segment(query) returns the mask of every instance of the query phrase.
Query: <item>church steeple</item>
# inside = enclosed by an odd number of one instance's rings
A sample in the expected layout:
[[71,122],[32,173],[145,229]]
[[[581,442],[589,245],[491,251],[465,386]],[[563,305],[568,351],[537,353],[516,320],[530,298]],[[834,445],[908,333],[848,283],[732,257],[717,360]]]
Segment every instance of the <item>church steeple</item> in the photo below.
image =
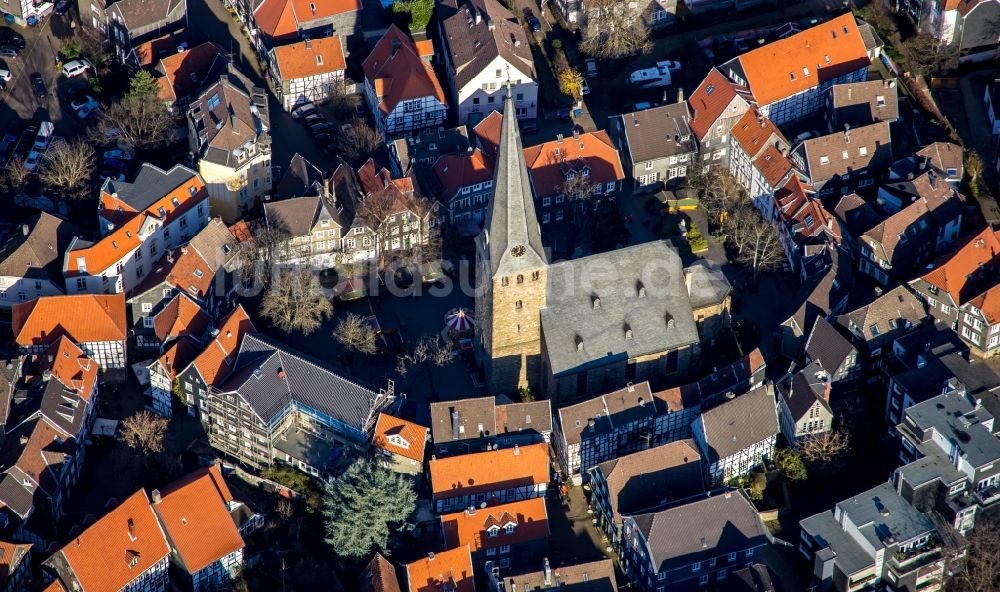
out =
[[492,198],[488,207],[484,228],[479,238],[483,242],[489,259],[492,275],[506,275],[545,266],[547,261],[542,243],[523,151],[512,92],[508,83],[504,104],[503,118],[498,150]]

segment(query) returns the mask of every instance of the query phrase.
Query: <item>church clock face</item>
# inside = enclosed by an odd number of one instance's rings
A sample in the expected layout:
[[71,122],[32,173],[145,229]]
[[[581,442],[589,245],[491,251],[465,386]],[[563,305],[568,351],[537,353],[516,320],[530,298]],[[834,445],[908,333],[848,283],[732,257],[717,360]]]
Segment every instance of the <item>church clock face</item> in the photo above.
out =
[[520,257],[524,255],[526,251],[525,245],[515,245],[510,252],[512,256],[516,257]]

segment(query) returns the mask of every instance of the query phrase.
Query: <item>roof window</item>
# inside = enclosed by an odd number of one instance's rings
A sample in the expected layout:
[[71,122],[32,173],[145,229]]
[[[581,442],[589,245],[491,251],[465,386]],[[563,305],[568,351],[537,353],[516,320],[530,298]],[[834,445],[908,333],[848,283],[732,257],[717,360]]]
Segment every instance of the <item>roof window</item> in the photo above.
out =
[[790,79],[791,81],[795,81],[796,80],[794,72],[790,72]]
[[710,96],[714,91],[714,86],[713,84],[709,84],[706,89],[706,95]]

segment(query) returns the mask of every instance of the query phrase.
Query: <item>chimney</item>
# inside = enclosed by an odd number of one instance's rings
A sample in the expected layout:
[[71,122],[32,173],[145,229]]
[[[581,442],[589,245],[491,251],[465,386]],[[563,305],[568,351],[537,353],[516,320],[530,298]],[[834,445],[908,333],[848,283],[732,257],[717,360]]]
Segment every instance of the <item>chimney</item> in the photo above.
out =
[[551,586],[552,582],[552,572],[549,560],[546,556],[543,561],[544,585],[547,586]]
[[151,493],[152,501],[155,504],[160,503],[161,501],[161,494],[159,490],[158,489],[154,489]]
[[28,439],[29,439],[27,435],[21,435],[19,439],[20,445],[24,446],[28,443]]
[[134,541],[136,540],[135,531],[135,524],[133,519],[129,518],[127,522],[128,532],[130,539]]
[[435,559],[435,555],[433,552],[429,552],[427,557],[428,561],[432,561]]
[[557,134],[556,137],[557,143],[560,143],[560,145],[563,141],[564,136],[560,133],[561,134]]
[[451,408],[451,420],[453,435],[453,439],[457,440],[460,438],[459,425],[459,412],[455,408]]
[[515,444],[513,451],[514,456],[519,456],[520,454],[519,444]]
[[22,232],[23,236],[28,236],[30,230],[28,225],[23,223],[22,228]]
[[683,88],[678,88],[677,97],[677,103],[682,103],[684,100],[684,92]]
[[477,10],[475,14],[475,23],[479,25],[482,21],[482,16],[481,12]]
[[281,379],[285,379],[286,375],[283,369],[284,368],[279,367],[277,370],[277,376]]
[[305,42],[305,46],[307,49],[311,49],[312,45],[311,44],[311,38],[307,37],[306,36]]

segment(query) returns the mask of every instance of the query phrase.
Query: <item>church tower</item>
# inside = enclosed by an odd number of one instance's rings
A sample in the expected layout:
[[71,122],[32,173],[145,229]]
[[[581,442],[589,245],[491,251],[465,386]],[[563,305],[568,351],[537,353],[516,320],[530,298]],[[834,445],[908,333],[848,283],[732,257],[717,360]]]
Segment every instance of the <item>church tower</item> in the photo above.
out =
[[540,310],[546,306],[547,260],[542,244],[511,91],[508,86],[505,101],[492,194],[482,232],[476,237],[476,318],[478,322],[476,349],[478,360],[485,370],[487,387],[491,394],[512,394],[522,387],[529,387],[537,394],[541,385],[541,331]]

